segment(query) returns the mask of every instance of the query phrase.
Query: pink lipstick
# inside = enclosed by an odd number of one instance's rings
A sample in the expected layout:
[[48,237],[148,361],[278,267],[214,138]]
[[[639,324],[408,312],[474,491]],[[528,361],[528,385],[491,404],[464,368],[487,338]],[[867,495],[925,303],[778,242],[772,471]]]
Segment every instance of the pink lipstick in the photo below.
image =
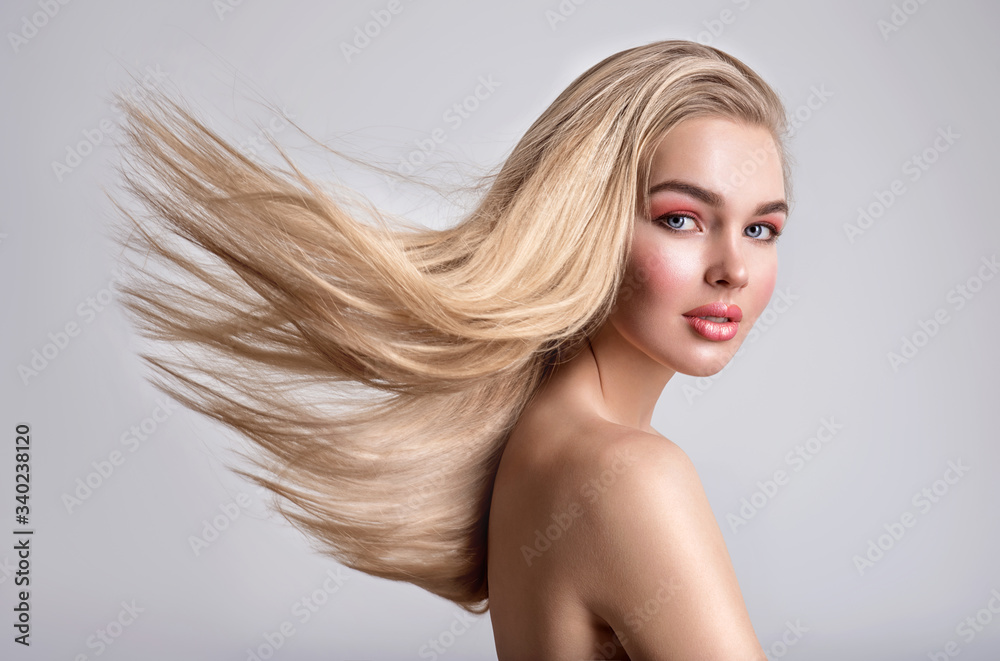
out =
[[736,336],[742,316],[742,310],[735,304],[728,305],[720,301],[698,307],[689,311],[683,315],[695,331],[704,338],[714,341],[727,341]]

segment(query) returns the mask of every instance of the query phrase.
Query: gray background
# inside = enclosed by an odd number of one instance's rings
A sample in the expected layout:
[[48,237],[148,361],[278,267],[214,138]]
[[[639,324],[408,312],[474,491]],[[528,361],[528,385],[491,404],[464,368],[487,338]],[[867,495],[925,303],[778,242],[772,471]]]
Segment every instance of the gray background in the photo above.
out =
[[[717,378],[701,380],[679,375],[667,385],[652,424],[692,456],[722,528],[755,629],[772,659],[925,659],[954,640],[963,659],[1000,659],[1000,614],[983,610],[1000,587],[996,410],[999,278],[977,281],[977,268],[1000,251],[996,213],[998,5],[984,1],[803,3],[790,0],[459,3],[401,1],[402,10],[349,63],[340,48],[388,2],[71,2],[47,18],[40,3],[18,0],[0,8],[3,31],[3,217],[0,221],[0,273],[3,283],[0,455],[0,655],[14,659],[249,659],[287,621],[293,626],[272,659],[431,659],[429,640],[450,643],[442,659],[495,659],[488,616],[466,626],[458,608],[416,588],[342,570],[343,584],[332,595],[322,590],[327,571],[337,567],[264,507],[262,495],[227,472],[231,434],[183,409],[165,413],[135,354],[139,346],[119,308],[107,304],[115,257],[104,228],[110,211],[99,186],[110,186],[118,112],[108,103],[110,90],[126,83],[125,70],[157,73],[149,81],[183,91],[226,136],[254,152],[255,119],[268,120],[253,95],[281,103],[311,133],[393,167],[440,127],[447,138],[428,158],[427,175],[446,179],[498,163],[533,120],[573,78],[610,53],[663,38],[697,38],[742,58],[776,88],[801,124],[790,145],[795,162],[793,214],[781,243],[779,287],[792,302],[759,321],[762,332]],[[32,646],[13,645],[13,439],[18,421],[32,425]],[[454,220],[456,209],[376,175],[344,168],[312,148],[292,153],[315,178],[341,178],[391,210],[436,227]],[[196,556],[189,541],[242,492],[250,505]],[[854,561],[909,511],[916,522],[862,573]],[[778,469],[789,477],[743,527],[728,522]],[[83,502],[68,508],[64,499],[116,450],[123,460]],[[71,321],[81,329],[35,376],[18,373]],[[851,242],[844,231],[897,180],[898,193],[881,216]],[[475,92],[480,76],[499,84],[457,128],[443,113]],[[912,496],[944,477],[950,461],[970,467],[927,511]],[[842,428],[802,466],[788,457],[829,418]],[[119,616],[123,601],[144,609],[105,650],[87,644]],[[904,336],[923,346],[895,370],[888,353],[901,351]],[[317,592],[324,605],[302,623],[296,603]],[[987,623],[970,642],[955,627],[978,613]],[[56,174],[68,151],[90,151],[70,173]],[[939,309],[949,318],[931,337],[918,334]],[[102,124],[114,128],[91,150],[78,146]],[[779,643],[790,622],[807,629],[790,648]],[[959,135],[945,151],[933,148],[939,129]],[[912,157],[927,151],[930,164],[915,181]],[[289,128],[274,135],[292,148],[305,142]],[[954,291],[959,285],[978,290],[958,309]],[[32,34],[28,22],[41,25],[26,43],[12,44],[10,33]],[[144,425],[144,441],[133,441],[129,428]],[[898,31],[879,30],[897,12]]]

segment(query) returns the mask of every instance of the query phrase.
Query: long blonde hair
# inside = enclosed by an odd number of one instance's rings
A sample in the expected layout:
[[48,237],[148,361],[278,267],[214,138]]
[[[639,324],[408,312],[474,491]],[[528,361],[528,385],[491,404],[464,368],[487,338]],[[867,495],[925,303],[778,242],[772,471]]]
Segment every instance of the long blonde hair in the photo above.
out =
[[660,41],[611,55],[578,77],[535,121],[490,181],[477,207],[444,231],[401,225],[343,191],[321,186],[303,174],[279,147],[291,171],[264,164],[242,154],[177,102],[160,93],[117,98],[125,112],[123,186],[147,211],[140,218],[112,198],[126,222],[113,233],[123,250],[142,258],[130,263],[118,293],[131,319],[159,350],[144,353],[155,385],[185,405],[230,426],[251,441],[253,470],[233,469],[273,492],[276,509],[337,561],[372,575],[410,582],[478,613],[487,610],[486,552],[488,513],[494,477],[506,439],[524,407],[555,365],[576,353],[610,313],[623,282],[634,218],[646,212],[652,150],[669,129],[686,118],[712,114],[770,128],[783,157],[784,110],[776,93],[748,67],[720,50],[686,41]]

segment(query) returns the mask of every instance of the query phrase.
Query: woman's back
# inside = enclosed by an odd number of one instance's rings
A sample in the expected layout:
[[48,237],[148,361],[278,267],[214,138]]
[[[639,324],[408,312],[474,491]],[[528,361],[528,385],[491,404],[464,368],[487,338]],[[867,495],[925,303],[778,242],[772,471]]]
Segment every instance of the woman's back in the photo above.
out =
[[610,626],[592,613],[579,589],[575,564],[581,552],[579,531],[586,508],[601,496],[599,489],[615,486],[589,483],[596,468],[602,461],[600,446],[611,447],[616,434],[636,433],[594,416],[584,419],[543,398],[534,400],[511,435],[495,482],[489,525],[488,565],[491,615],[500,659],[543,658],[550,659],[627,658],[617,644]]

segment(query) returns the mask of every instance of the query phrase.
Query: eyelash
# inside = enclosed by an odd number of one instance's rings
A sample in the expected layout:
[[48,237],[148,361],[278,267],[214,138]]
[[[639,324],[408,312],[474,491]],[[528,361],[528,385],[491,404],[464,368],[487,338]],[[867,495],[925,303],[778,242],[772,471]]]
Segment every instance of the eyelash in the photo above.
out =
[[[693,215],[680,213],[669,213],[656,219],[657,224],[674,233],[679,234],[687,233],[691,230],[680,230],[667,225],[664,221],[670,218],[689,218],[696,221]],[[755,239],[752,237],[748,237],[755,241],[765,244],[774,244],[782,234],[773,224],[765,222],[751,224],[750,227],[755,226],[760,226],[768,228],[771,233],[770,237],[766,239]]]

